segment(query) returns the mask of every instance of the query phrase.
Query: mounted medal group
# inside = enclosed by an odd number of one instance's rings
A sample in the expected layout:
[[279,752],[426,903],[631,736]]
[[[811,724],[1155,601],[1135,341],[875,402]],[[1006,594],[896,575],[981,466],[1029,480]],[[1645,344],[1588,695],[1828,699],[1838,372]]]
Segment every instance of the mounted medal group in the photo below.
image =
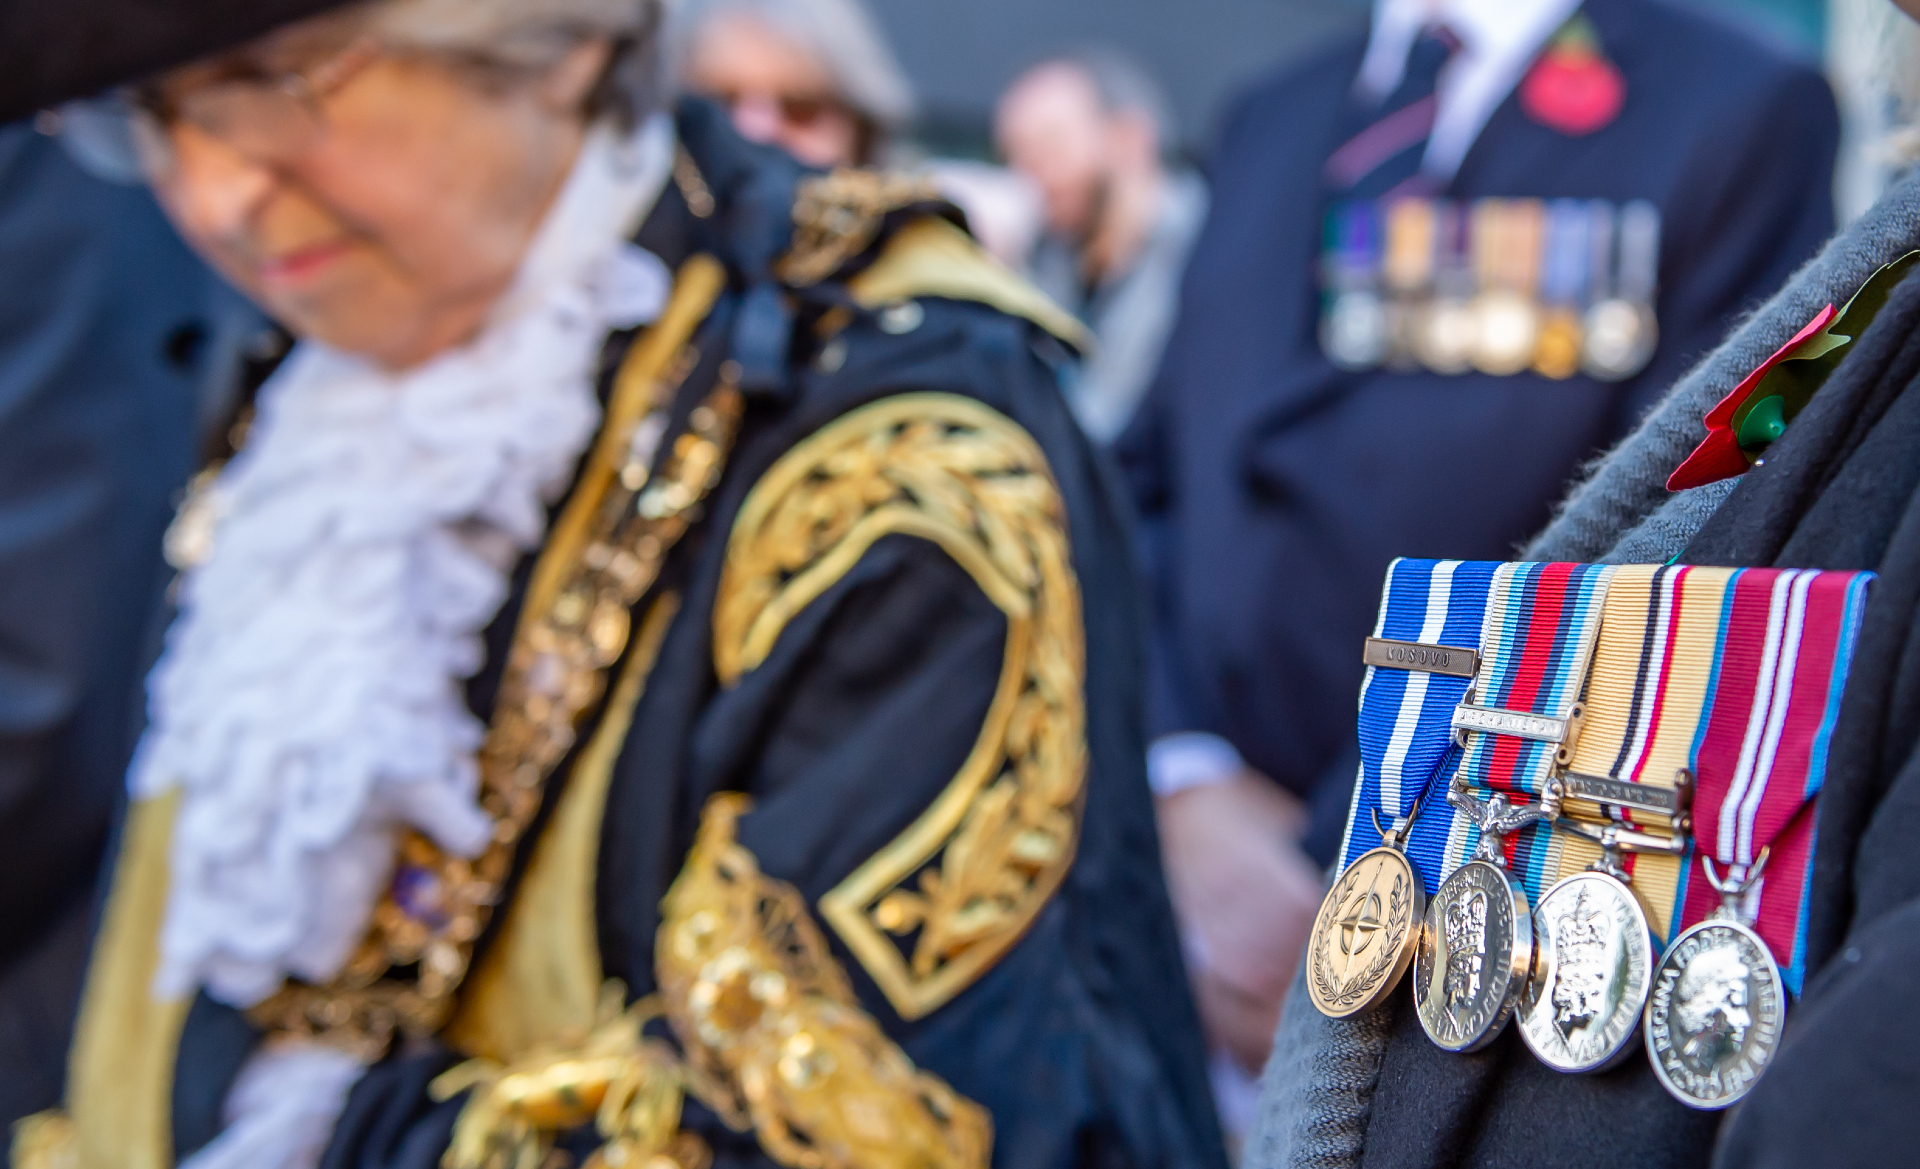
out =
[[1350,201],[1333,208],[1326,221],[1321,271],[1320,348],[1335,366],[1348,370],[1392,369],[1458,375],[1474,371],[1499,377],[1531,372],[1558,381],[1582,374],[1601,381],[1622,381],[1639,373],[1652,358],[1658,337],[1655,309],[1661,216],[1647,201],[1617,204],[1601,200],[1478,199],[1468,203],[1399,196],[1383,201]]
[[1831,733],[1872,573],[1398,560],[1390,569],[1375,636],[1367,641],[1360,721],[1361,767],[1337,875],[1309,938],[1308,991],[1322,1013],[1342,1018],[1384,1003],[1411,965],[1414,1004],[1423,1029],[1440,1048],[1466,1053],[1487,1046],[1514,1019],[1526,1047],[1555,1071],[1586,1074],[1616,1066],[1642,1044],[1662,1085],[1687,1106],[1724,1109],[1750,1091],[1777,1049],[1788,999],[1804,978],[1802,945],[1813,823]]

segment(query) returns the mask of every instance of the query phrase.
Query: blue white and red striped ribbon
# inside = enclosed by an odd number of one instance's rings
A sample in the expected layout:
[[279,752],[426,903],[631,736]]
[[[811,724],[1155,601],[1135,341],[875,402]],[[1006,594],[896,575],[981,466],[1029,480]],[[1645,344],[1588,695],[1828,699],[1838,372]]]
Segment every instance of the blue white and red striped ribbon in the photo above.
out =
[[[1579,700],[1598,634],[1611,567],[1591,564],[1521,563],[1501,565],[1495,574],[1487,606],[1475,704],[1565,719],[1570,717]],[[1478,799],[1502,792],[1515,806],[1536,802],[1552,774],[1558,745],[1499,734],[1471,733],[1459,773]],[[1535,901],[1554,879],[1551,826],[1535,824],[1518,831],[1503,841],[1509,867]],[[1444,870],[1448,874],[1471,855],[1481,833],[1462,817],[1446,847]]]

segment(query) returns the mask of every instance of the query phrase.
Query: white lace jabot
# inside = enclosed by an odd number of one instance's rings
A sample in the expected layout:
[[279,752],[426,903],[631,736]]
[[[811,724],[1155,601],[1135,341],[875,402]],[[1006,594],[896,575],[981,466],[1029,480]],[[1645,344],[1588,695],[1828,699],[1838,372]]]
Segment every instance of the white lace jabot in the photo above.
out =
[[563,489],[600,419],[594,380],[605,334],[654,319],[671,282],[660,260],[623,241],[665,183],[673,152],[671,125],[660,117],[629,138],[596,128],[484,333],[468,343],[400,375],[315,343],[302,343],[262,390],[250,444],[214,484],[217,520],[211,556],[183,579],[180,613],[149,683],[151,721],[128,780],[136,798],[180,790],[158,991],[171,997],[201,988],[240,1007],[266,998],[289,975],[320,983],[337,973],[359,939],[391,874],[397,831],[412,825],[454,852],[471,856],[487,841],[491,824],[477,806],[475,753],[484,731],[464,703],[462,682],[483,664],[482,632],[505,600],[515,560],[543,540],[547,507]]

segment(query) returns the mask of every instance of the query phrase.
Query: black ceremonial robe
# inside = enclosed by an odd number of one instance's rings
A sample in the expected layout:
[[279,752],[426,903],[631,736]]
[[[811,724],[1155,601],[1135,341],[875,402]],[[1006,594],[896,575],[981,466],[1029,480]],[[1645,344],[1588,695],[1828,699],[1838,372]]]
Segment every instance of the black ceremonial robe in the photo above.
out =
[[[483,1149],[528,1133],[475,1118],[501,1096],[499,1069],[550,1069],[587,1050],[616,1052],[577,1108],[530,1139],[586,1155],[608,1136],[592,1122],[610,1074],[686,1096],[680,1123],[647,1130],[680,1164],[765,1165],[1224,1166],[1163,878],[1142,760],[1140,627],[1121,507],[1055,387],[1073,323],[976,251],[946,206],[913,185],[872,175],[810,179],[782,157],[740,142],[713,108],[693,103],[680,112],[681,164],[639,240],[681,272],[663,321],[606,347],[608,423],[539,554],[522,567],[470,699],[494,723],[489,753],[523,761],[544,734],[570,746],[531,788],[536,809],[444,1026],[404,1027],[353,1091],[324,1160],[329,1169],[438,1166],[465,1108]],[[138,877],[164,855],[164,813],[134,825],[83,1014],[68,1113],[88,1165],[183,1158],[219,1133],[221,1103],[265,1025],[366,1042],[365,1028],[326,1029],[386,986],[423,987],[402,962],[369,991],[295,988],[246,1016],[203,998],[189,1007],[143,1003],[137,974],[160,907]],[[651,470],[622,464],[629,430],[651,394],[667,427]],[[97,1090],[170,1036],[179,1044],[155,1084]],[[601,657],[553,675],[541,654],[575,636]],[[574,724],[555,731],[548,710],[591,693]],[[610,605],[612,580],[645,582],[636,600]]]
[[1745,1100],[1726,1114],[1692,1112],[1665,1096],[1643,1056],[1601,1076],[1560,1076],[1531,1057],[1512,1028],[1487,1050],[1464,1057],[1433,1048],[1400,997],[1365,1139],[1365,1166],[1704,1166],[1737,1169],[1902,1165],[1913,1162],[1910,1110],[1920,1078],[1920,998],[1913,993],[1920,954],[1920,733],[1920,644],[1915,634],[1920,597],[1920,281],[1908,278],[1822,389],[1681,553],[1681,563],[1876,571],[1820,797],[1807,941],[1808,972],[1804,997],[1791,1006],[1777,1059]]

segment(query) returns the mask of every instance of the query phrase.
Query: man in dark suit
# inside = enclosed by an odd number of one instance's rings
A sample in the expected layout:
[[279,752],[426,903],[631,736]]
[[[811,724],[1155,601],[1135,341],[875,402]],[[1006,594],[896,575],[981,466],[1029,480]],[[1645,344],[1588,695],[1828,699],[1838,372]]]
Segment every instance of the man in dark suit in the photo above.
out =
[[[1211,175],[1217,199],[1185,280],[1181,313],[1160,378],[1121,448],[1143,512],[1158,626],[1152,760],[1173,895],[1184,916],[1201,1004],[1216,1043],[1256,1069],[1320,894],[1315,879],[1337,848],[1357,762],[1355,699],[1383,572],[1394,555],[1505,559],[1542,522],[1572,472],[1628,430],[1657,395],[1722,335],[1732,317],[1776,288],[1831,230],[1836,107],[1823,78],[1728,29],[1659,0],[1381,0],[1370,36],[1342,41],[1254,89],[1229,116]],[[1506,317],[1445,318],[1434,305],[1504,295]],[[1548,344],[1556,294],[1575,332]],[[1563,220],[1602,247],[1564,246]]]
[[168,575],[161,559],[161,536],[195,459],[196,417],[229,312],[222,287],[179,241],[144,188],[108,183],[83,172],[55,139],[19,123],[0,129],[0,251],[9,278],[0,294],[0,1126],[57,1102],[75,1005],[86,963],[96,880],[137,727],[149,638]]

